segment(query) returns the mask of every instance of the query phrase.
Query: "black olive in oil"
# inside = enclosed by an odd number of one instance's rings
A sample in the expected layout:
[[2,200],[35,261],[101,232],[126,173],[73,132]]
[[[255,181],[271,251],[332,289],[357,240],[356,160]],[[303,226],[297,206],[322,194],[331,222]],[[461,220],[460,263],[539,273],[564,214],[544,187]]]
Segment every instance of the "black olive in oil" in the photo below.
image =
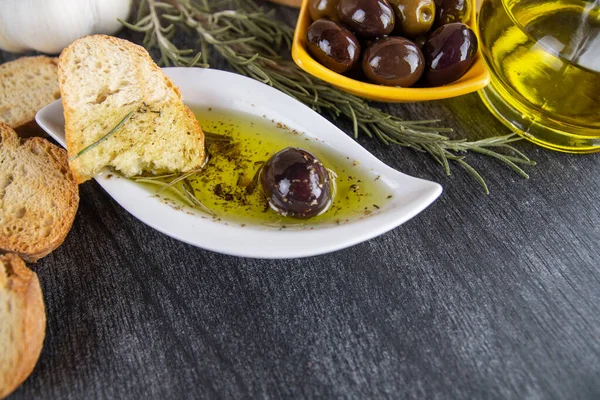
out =
[[[201,173],[188,177],[196,197],[221,220],[244,224],[257,224],[281,227],[305,226],[325,223],[338,224],[365,217],[375,212],[391,198],[390,190],[378,180],[378,175],[361,167],[359,162],[329,149],[318,139],[290,129],[278,122],[247,114],[236,114],[211,108],[194,110],[197,117],[207,137],[205,145],[210,158]],[[326,168],[333,171],[332,178],[335,182],[335,194],[331,205],[327,211],[309,219],[298,219],[283,216],[271,209],[264,195],[257,175],[264,163],[274,154],[287,147],[295,147],[305,149],[317,157]]]

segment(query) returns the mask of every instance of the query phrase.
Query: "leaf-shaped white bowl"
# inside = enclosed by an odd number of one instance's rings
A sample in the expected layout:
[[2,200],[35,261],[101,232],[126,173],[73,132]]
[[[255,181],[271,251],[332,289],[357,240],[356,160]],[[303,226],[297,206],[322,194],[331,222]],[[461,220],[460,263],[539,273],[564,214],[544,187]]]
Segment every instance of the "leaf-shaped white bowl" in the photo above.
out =
[[[433,202],[442,192],[441,186],[436,183],[408,176],[389,167],[377,159],[334,125],[320,115],[296,100],[279,91],[257,81],[237,74],[211,69],[189,68],[164,68],[165,72],[181,90],[184,100],[191,108],[210,107],[258,116],[277,121],[312,138],[318,137],[321,143],[330,150],[360,162],[360,166],[371,173],[381,176],[380,181],[393,196],[381,209],[364,218],[341,224],[317,224],[309,230],[297,229],[286,230],[256,224],[244,226],[206,218],[199,214],[175,209],[154,196],[144,187],[130,180],[110,178],[109,174],[101,174],[95,178],[108,194],[140,221],[169,236],[198,247],[230,255],[260,258],[293,258],[323,254],[354,245],[382,234],[400,225],[416,215]],[[62,103],[58,100],[41,110],[36,117],[36,121],[47,133],[64,146],[64,121]]]

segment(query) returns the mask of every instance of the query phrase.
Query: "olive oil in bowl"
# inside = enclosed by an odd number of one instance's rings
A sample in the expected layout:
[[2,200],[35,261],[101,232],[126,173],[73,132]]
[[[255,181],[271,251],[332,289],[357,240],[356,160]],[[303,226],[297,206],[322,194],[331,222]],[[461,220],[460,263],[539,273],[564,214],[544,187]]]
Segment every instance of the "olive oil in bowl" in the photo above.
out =
[[552,149],[571,152],[585,152],[600,151],[600,6],[598,1],[574,0],[484,0],[479,16],[480,39],[484,59],[491,73],[491,84],[479,93],[487,106],[501,121],[521,135],[538,144]]
[[[246,114],[239,114],[208,108],[194,111],[206,135],[206,148],[210,158],[200,173],[189,176],[187,180],[191,187],[189,191],[207,210],[213,219],[229,223],[250,224],[283,229],[308,228],[317,224],[340,224],[375,214],[391,197],[390,191],[378,180],[378,175],[362,168],[359,162],[337,153],[316,138],[291,130],[278,122]],[[263,164],[274,154],[287,147],[303,148],[316,156],[324,166],[332,171],[331,178],[335,183],[335,193],[330,207],[323,214],[307,219],[300,219],[284,216],[271,209],[261,189],[258,174]],[[156,186],[148,186],[150,190],[156,191]],[[169,196],[170,200],[175,200],[175,196]]]

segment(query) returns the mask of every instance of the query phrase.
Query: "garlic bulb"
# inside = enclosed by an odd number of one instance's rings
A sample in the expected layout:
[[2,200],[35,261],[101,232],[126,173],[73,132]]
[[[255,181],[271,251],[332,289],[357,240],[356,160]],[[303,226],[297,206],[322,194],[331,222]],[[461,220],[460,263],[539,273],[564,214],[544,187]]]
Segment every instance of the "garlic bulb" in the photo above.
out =
[[21,52],[32,50],[50,54],[56,54],[75,40],[86,35],[98,33],[113,34],[122,27],[117,18],[125,20],[129,14],[131,6],[131,0],[0,0],[0,48],[12,52]]

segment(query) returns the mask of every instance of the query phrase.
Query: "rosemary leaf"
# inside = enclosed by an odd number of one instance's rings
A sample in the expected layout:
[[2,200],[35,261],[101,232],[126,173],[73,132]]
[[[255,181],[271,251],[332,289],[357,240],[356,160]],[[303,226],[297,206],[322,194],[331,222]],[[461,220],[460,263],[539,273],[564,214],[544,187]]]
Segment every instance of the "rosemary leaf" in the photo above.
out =
[[455,161],[457,161],[459,165],[466,169],[471,175],[475,177],[475,179],[479,182],[483,189],[485,193],[485,194],[489,194],[489,190],[485,181],[481,175],[472,167],[462,159],[459,159]]
[[202,168],[197,168],[199,169],[194,169],[185,173],[183,173],[179,175],[174,179],[167,184],[156,193],[159,193],[165,190],[186,179],[192,175],[201,172]]
[[160,189],[155,193],[159,194],[158,193],[163,190],[168,190],[174,194],[187,205],[194,208],[194,205],[188,197],[188,196],[184,195],[180,190],[173,186],[168,186],[168,184],[162,181],[149,179],[140,178],[135,180],[135,182],[149,184],[153,185],[160,186]]
[[71,157],[67,160],[72,161],[84,154],[106,140],[122,127],[127,121],[133,115],[134,111],[131,111],[110,131],[95,142],[87,146],[76,154]]
[[212,217],[216,217],[218,215],[208,207],[195,196],[193,187],[192,186],[188,179],[184,179],[182,187],[185,194],[189,199],[195,206],[197,208],[212,216]]

